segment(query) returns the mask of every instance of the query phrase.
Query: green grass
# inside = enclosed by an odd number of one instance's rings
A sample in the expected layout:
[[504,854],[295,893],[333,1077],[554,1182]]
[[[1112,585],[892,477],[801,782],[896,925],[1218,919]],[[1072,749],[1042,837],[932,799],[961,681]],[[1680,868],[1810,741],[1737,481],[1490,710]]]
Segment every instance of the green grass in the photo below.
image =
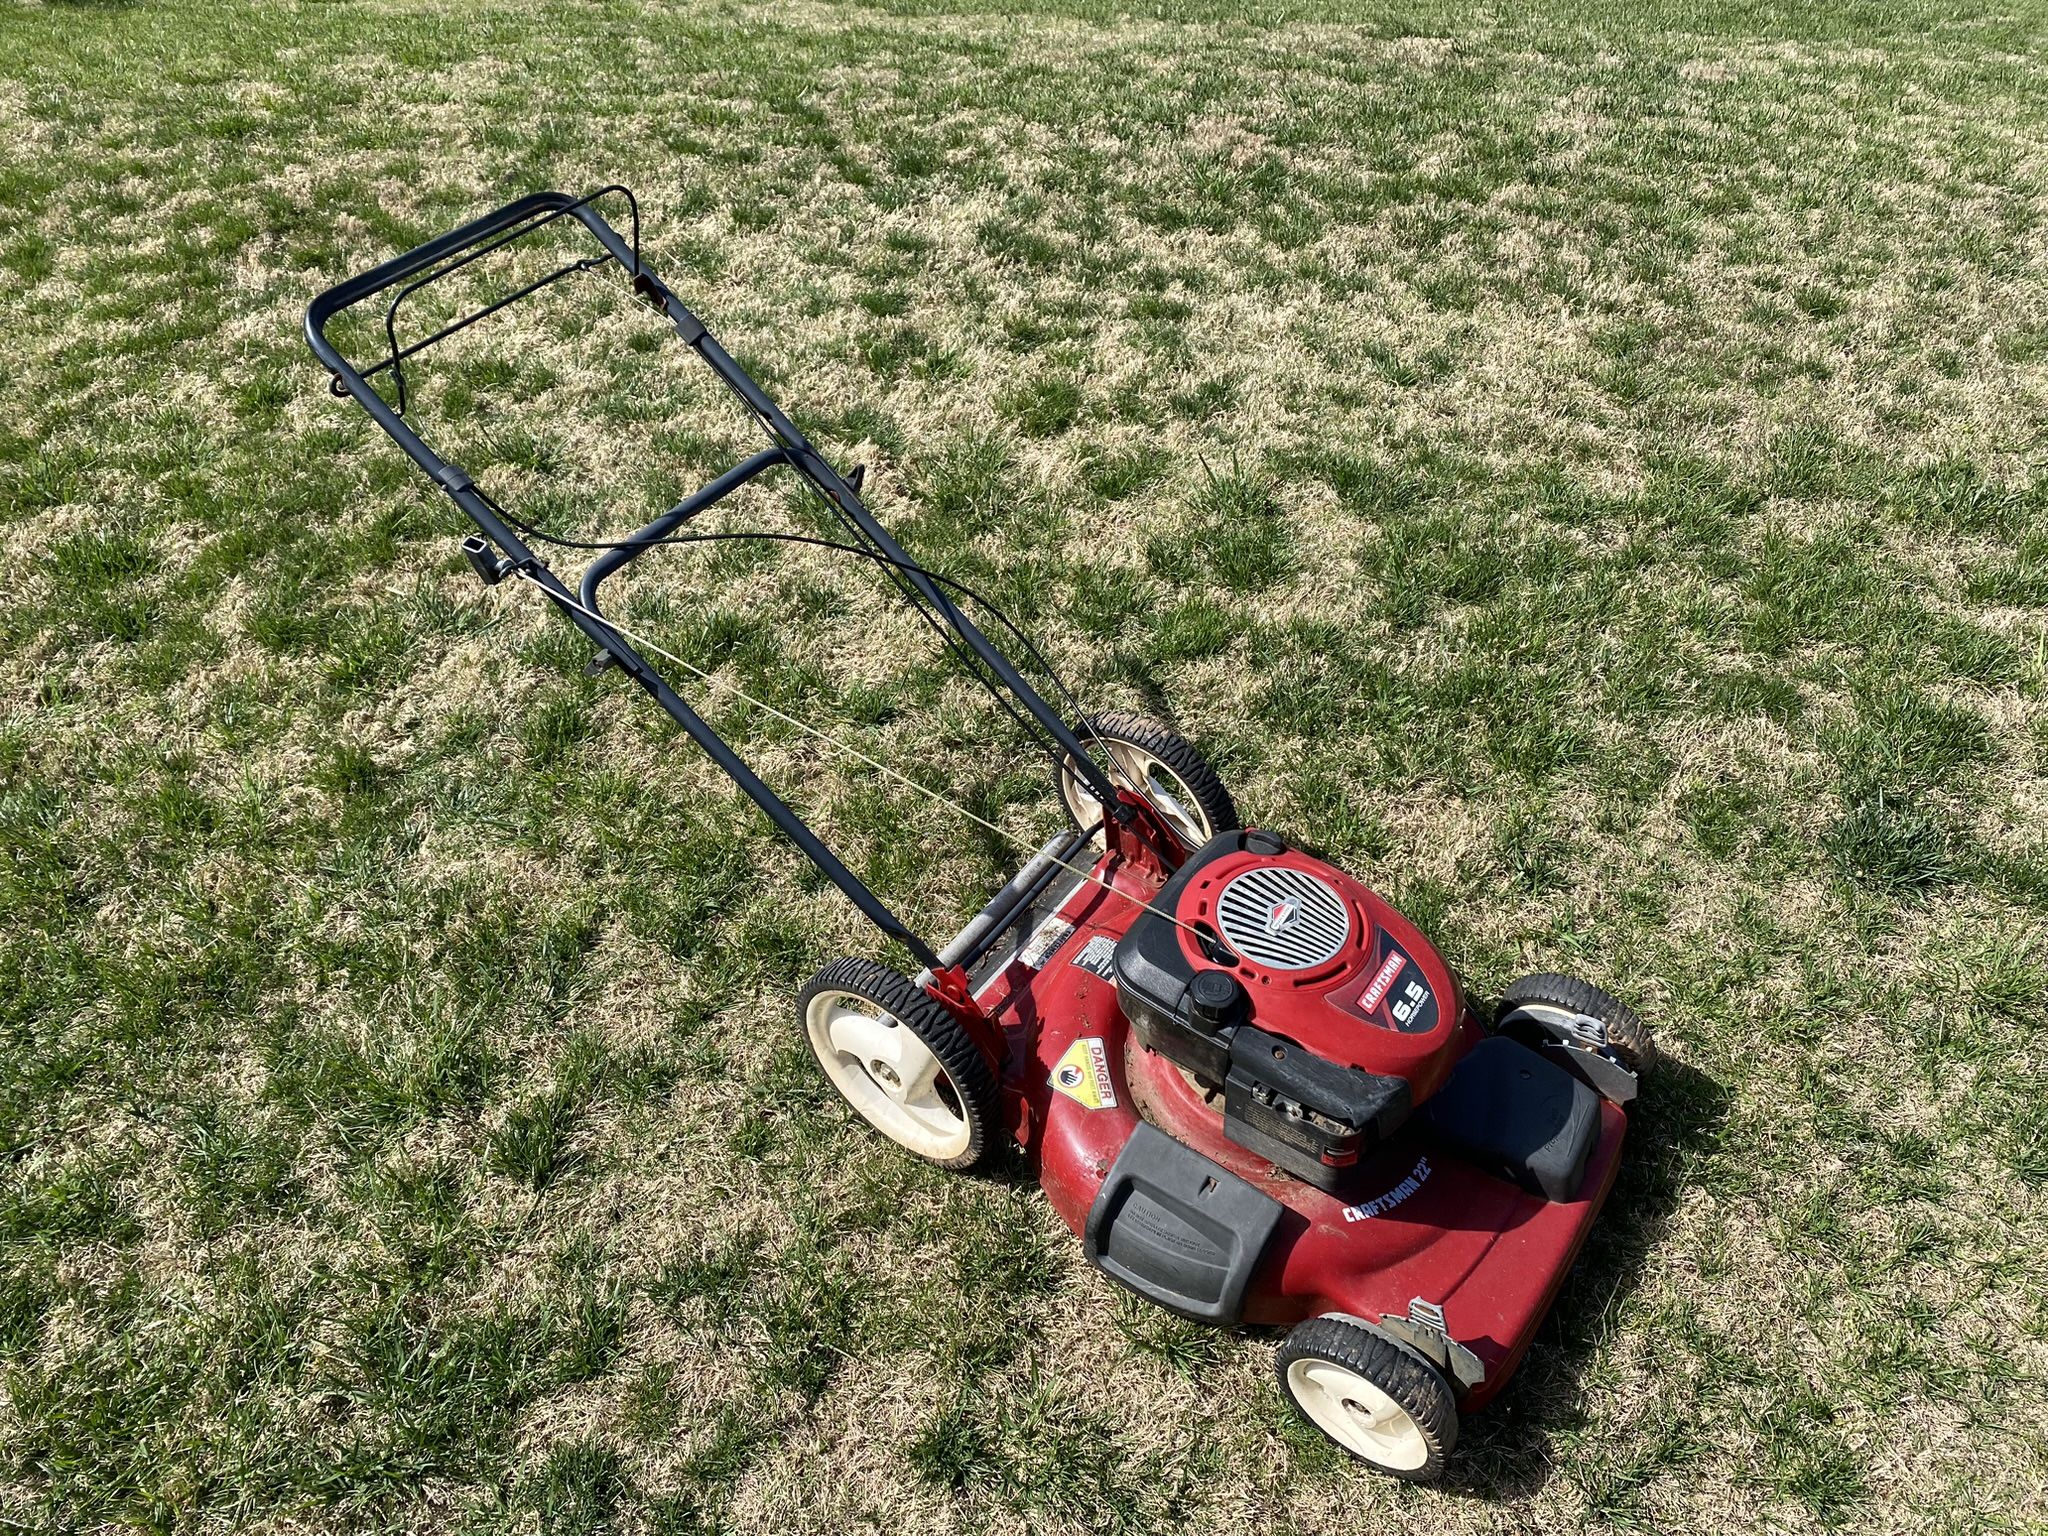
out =
[[[0,23],[0,1512],[21,1529],[691,1530],[2038,1530],[2048,1471],[2048,834],[2047,14],[2038,7],[1561,3],[1502,9],[1204,0],[1143,14],[1109,3],[211,5],[17,4]],[[1638,1004],[1668,1049],[1609,1212],[1505,1401],[1468,1424],[1451,1483],[1417,1492],[1356,1475],[1290,1416],[1268,1380],[1271,1340],[1205,1333],[1130,1304],[1091,1270],[1025,1179],[945,1180],[851,1126],[795,1036],[789,999],[820,963],[884,947],[646,703],[516,587],[474,584],[448,506],[317,373],[297,329],[312,292],[521,191],[618,180],[640,193],[650,260],[843,463],[866,462],[873,505],[922,555],[1002,600],[1094,704],[1162,713],[1203,744],[1254,819],[1305,836],[1397,898],[1482,989],[1537,967],[1585,972]],[[558,531],[624,530],[756,445],[699,369],[613,287],[583,277],[472,331],[411,371],[420,422],[497,494]],[[1055,824],[1055,791],[865,572],[800,551],[715,546],[646,563],[613,600],[672,647],[1030,836]],[[700,687],[706,711],[917,926],[943,935],[1012,867],[1013,849]],[[800,503],[764,486],[731,517],[812,528]]]

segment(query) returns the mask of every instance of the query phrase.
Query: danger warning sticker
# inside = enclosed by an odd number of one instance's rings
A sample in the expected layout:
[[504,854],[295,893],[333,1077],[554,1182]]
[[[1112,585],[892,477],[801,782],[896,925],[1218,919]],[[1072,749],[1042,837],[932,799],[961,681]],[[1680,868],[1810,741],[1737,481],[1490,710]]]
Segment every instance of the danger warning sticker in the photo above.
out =
[[1054,1089],[1091,1110],[1115,1107],[1118,1103],[1103,1041],[1100,1037],[1082,1037],[1075,1040],[1053,1068],[1048,1081]]

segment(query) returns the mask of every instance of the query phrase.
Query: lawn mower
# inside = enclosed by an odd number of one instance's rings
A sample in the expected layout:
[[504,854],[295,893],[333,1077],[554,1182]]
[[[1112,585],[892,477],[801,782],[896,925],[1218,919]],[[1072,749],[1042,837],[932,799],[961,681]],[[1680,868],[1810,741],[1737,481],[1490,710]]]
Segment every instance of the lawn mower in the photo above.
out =
[[[1307,1419],[1352,1456],[1397,1478],[1434,1478],[1455,1445],[1460,1412],[1483,1407],[1512,1376],[1609,1192],[1651,1040],[1634,1012],[1590,983],[1557,974],[1528,975],[1482,1005],[1422,933],[1363,883],[1278,833],[1241,826],[1231,795],[1196,748],[1165,725],[1124,713],[1085,714],[1031,643],[968,587],[914,561],[863,505],[861,469],[842,477],[641,258],[639,207],[623,187],[578,197],[552,192],[525,197],[328,290],[309,305],[305,336],[337,393],[352,397],[476,526],[462,550],[481,581],[529,583],[591,642],[596,660],[641,687],[919,969],[914,976],[859,957],[828,964],[800,994],[796,1018],[826,1077],[863,1121],[910,1152],[948,1169],[973,1169],[1006,1140],[1016,1145],[1092,1264],[1117,1283],[1189,1320],[1287,1329],[1275,1356],[1280,1388]],[[655,547],[729,538],[783,539],[840,550],[877,568],[1045,754],[1067,816],[1042,845],[1021,844],[1015,876],[949,941],[933,947],[897,917],[725,743],[648,658],[661,657],[927,796],[945,796],[608,619],[599,603],[604,579]],[[567,540],[510,511],[409,425],[406,366],[432,345],[560,278],[615,269],[767,431],[768,444],[626,538]],[[417,339],[400,341],[401,306],[423,288],[550,227],[588,253]],[[789,470],[814,492],[829,533],[689,531],[691,520],[769,470]],[[360,368],[326,334],[337,314],[382,300],[382,356]],[[1056,708],[965,611],[986,607],[1066,708]],[[596,551],[572,593],[526,541]],[[631,212],[629,235],[598,211],[605,199]]]

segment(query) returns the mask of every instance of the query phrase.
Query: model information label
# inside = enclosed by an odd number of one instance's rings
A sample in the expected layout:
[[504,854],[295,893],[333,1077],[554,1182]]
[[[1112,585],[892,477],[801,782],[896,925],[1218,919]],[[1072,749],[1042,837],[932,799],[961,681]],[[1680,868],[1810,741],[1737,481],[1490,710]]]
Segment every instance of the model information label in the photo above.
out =
[[1055,916],[1042,923],[1018,954],[1019,961],[1029,969],[1036,970],[1042,967],[1046,961],[1074,931],[1074,925]]
[[1099,1037],[1082,1037],[1074,1041],[1056,1064],[1048,1079],[1049,1084],[1057,1091],[1091,1110],[1116,1107],[1118,1101],[1103,1040]]
[[1407,1177],[1384,1194],[1370,1201],[1345,1207],[1342,1214],[1346,1223],[1368,1220],[1390,1211],[1418,1192],[1431,1173],[1428,1159],[1424,1157],[1419,1159]]

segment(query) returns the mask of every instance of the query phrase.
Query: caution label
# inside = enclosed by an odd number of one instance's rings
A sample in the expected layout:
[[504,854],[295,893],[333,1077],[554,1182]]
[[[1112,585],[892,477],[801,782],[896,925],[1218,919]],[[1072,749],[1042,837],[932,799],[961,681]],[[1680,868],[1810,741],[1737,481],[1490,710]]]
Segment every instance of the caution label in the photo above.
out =
[[1106,980],[1114,980],[1113,963],[1116,941],[1106,934],[1096,934],[1074,955],[1070,963]]
[[1091,1110],[1114,1107],[1118,1102],[1104,1045],[1101,1037],[1082,1037],[1075,1040],[1055,1066],[1049,1077],[1050,1086]]

